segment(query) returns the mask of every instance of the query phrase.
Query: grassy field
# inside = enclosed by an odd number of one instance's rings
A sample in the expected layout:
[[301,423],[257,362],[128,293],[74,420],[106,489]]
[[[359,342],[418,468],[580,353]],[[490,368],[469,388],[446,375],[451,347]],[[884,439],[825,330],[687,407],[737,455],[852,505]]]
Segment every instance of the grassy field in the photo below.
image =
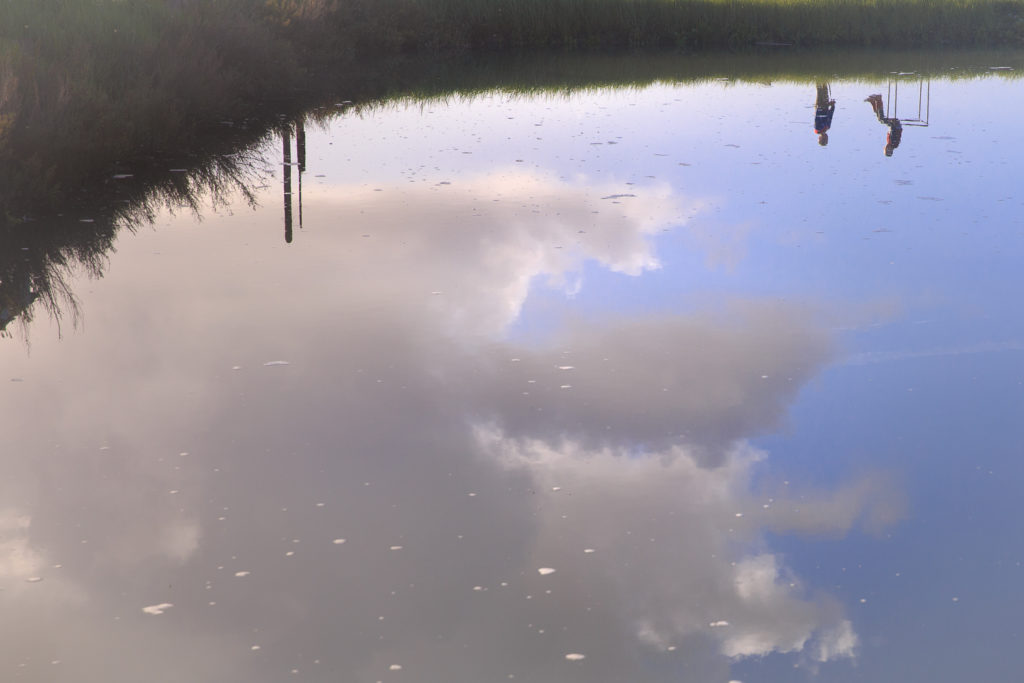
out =
[[372,54],[380,51],[558,47],[577,48],[640,47],[722,48],[749,45],[759,42],[776,42],[804,46],[873,46],[912,47],[946,45],[983,45],[1018,43],[1024,39],[1024,3],[1014,0],[361,0],[342,2],[328,17],[333,30],[355,54]]
[[444,62],[460,55],[538,49],[677,48],[691,53],[714,48],[746,48],[757,43],[890,47],[1018,45],[1024,43],[1024,0],[0,0],[0,220],[16,219],[35,205],[62,203],[81,190],[82,179],[116,167],[189,147],[223,120],[265,115],[268,106],[290,107],[296,93],[321,87],[326,73],[335,92],[365,90],[367,82],[386,82],[410,70],[391,66],[410,58]]

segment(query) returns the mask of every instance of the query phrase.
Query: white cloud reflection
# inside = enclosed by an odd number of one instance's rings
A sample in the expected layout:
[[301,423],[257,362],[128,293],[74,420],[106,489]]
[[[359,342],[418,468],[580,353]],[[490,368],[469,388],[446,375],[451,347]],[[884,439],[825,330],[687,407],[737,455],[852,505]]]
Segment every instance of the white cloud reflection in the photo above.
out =
[[[373,259],[346,265],[365,268],[376,283],[370,296],[392,299],[397,293],[430,292],[435,296],[429,303],[431,311],[447,320],[447,332],[457,335],[498,333],[517,318],[534,280],[540,277],[570,293],[582,286],[577,273],[585,261],[593,261],[612,271],[634,276],[659,267],[649,236],[682,220],[682,216],[699,208],[699,202],[685,202],[666,185],[648,185],[629,197],[614,196],[617,185],[590,185],[582,178],[570,183],[554,175],[510,169],[428,186],[398,187],[353,187],[310,190],[307,196],[314,219],[322,210],[334,226],[367,226],[360,234],[371,246]],[[389,274],[386,279],[375,278],[381,271]]]
[[[745,439],[777,427],[795,393],[832,356],[829,340],[799,307],[771,302],[740,302],[722,313],[641,315],[568,323],[543,346],[514,344],[502,334],[522,309],[537,276],[570,283],[587,259],[632,276],[658,266],[648,236],[679,215],[681,201],[665,188],[637,188],[638,199],[609,205],[611,189],[511,171],[420,190],[336,188],[327,196],[306,195],[311,250],[300,260],[261,250],[261,271],[226,256],[253,225],[202,234],[207,248],[198,254],[186,227],[126,241],[105,295],[87,303],[89,319],[105,321],[51,350],[37,346],[23,388],[0,399],[2,411],[19,426],[0,462],[9,474],[0,491],[22,503],[0,518],[0,606],[13,623],[31,623],[0,650],[31,681],[271,681],[297,673],[298,680],[407,680],[459,682],[500,679],[605,682],[727,679],[730,659],[780,652],[822,662],[852,655],[858,639],[839,604],[802,585],[764,541],[764,532],[843,533],[872,516],[880,497],[871,481],[816,495],[800,514],[782,493],[768,509],[751,481],[767,457]],[[13,596],[10,584],[38,571],[45,559],[63,562],[62,577],[84,600],[55,620],[57,592]],[[254,222],[273,226],[277,216],[263,211]],[[288,366],[263,367],[272,358],[288,358]],[[174,604],[157,618],[145,611]]]

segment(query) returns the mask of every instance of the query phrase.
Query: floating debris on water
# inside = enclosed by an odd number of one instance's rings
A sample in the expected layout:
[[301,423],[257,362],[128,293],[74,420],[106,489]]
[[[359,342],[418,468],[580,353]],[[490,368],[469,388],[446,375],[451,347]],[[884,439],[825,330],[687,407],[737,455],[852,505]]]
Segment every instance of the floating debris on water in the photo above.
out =
[[235,578],[236,577],[246,577],[250,575],[252,573],[249,571],[244,570],[242,571],[238,571],[234,573]]
[[585,659],[585,655],[580,653],[569,653],[565,655],[565,659],[569,661],[580,661]]
[[537,570],[540,575],[549,575],[555,573],[556,569],[548,567],[542,567]]
[[290,365],[290,361],[280,360],[275,360],[273,361],[269,361],[262,364],[266,367],[275,366],[285,366]]
[[173,603],[161,603],[148,606],[142,608],[142,612],[151,615],[161,615],[169,608],[173,607]]
[[332,543],[337,545],[344,544],[347,540],[343,538],[337,538],[332,541]]

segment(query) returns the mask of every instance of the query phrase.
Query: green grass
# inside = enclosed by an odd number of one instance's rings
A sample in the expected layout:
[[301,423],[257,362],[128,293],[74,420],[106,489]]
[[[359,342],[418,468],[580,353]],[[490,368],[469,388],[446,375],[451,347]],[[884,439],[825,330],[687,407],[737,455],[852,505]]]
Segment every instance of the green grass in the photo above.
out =
[[904,47],[1020,44],[1024,36],[1024,4],[1016,0],[351,0],[342,4],[327,20],[357,55],[406,50],[485,49],[555,47],[580,48],[639,47],[719,48],[744,46],[759,42],[780,42],[803,46],[877,46]]

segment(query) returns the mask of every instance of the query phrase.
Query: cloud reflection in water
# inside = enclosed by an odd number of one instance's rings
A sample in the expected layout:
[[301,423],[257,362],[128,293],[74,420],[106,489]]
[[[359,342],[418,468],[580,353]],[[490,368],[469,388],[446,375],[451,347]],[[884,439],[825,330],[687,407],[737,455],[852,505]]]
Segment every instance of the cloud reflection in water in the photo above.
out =
[[745,440],[776,427],[800,386],[832,358],[830,340],[797,305],[741,300],[722,313],[637,315],[569,322],[542,343],[516,342],[506,334],[540,276],[565,289],[588,259],[630,276],[658,266],[649,236],[693,209],[663,187],[635,188],[636,197],[609,204],[616,189],[516,172],[483,175],[421,190],[344,188],[306,194],[306,241],[316,246],[301,259],[267,257],[261,270],[226,258],[245,231],[277,220],[273,209],[247,218],[245,227],[205,233],[206,249],[197,255],[186,229],[130,238],[160,241],[160,261],[147,261],[150,245],[111,269],[135,270],[128,283],[89,304],[93,316],[111,323],[68,341],[2,408],[20,427],[2,457],[9,506],[0,518],[0,604],[8,618],[0,636],[2,660],[23,664],[23,681],[277,681],[297,670],[297,680],[602,681],[726,680],[729,659],[782,651],[814,663],[853,655],[858,640],[840,604],[803,584],[765,543],[763,532],[845,533],[884,501],[877,486],[862,482],[803,500],[756,492],[751,480],[768,457]]

